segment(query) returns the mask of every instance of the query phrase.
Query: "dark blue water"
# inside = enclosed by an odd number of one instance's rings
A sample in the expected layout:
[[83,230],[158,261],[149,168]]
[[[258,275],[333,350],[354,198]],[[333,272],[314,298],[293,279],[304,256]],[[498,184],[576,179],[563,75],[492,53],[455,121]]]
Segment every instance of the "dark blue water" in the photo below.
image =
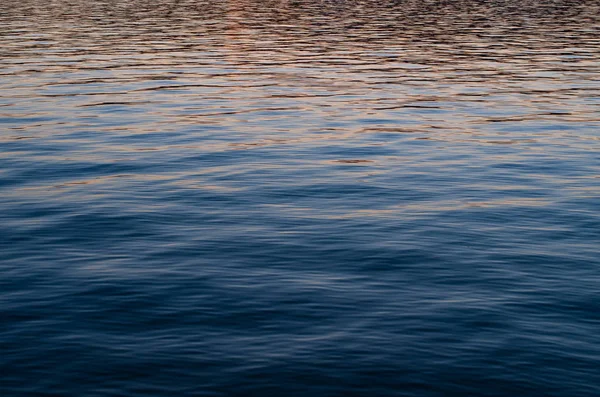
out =
[[3,0],[0,9],[0,396],[563,396],[600,396],[600,7],[597,1],[442,1],[68,0]]

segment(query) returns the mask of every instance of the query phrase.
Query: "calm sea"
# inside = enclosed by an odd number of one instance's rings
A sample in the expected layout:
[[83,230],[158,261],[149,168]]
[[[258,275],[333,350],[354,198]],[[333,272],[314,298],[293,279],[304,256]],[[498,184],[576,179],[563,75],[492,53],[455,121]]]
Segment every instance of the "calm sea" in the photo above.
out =
[[214,396],[595,397],[600,396],[600,2],[580,0],[378,0],[2,0],[0,7],[0,396]]

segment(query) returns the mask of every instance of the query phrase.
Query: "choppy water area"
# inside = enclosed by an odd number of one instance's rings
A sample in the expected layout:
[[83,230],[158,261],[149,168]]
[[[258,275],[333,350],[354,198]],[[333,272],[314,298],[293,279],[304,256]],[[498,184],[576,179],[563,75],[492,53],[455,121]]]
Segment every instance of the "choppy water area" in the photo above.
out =
[[3,0],[0,13],[0,390],[2,396],[179,396],[600,396],[600,9],[597,1],[297,1]]

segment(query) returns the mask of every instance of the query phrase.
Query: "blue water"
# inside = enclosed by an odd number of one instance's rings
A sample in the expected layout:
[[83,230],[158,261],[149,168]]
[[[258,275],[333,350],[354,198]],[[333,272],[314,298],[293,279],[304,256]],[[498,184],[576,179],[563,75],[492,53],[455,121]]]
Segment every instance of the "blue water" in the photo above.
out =
[[164,0],[3,0],[0,10],[0,396],[508,396],[600,397],[600,7],[596,1],[486,1]]

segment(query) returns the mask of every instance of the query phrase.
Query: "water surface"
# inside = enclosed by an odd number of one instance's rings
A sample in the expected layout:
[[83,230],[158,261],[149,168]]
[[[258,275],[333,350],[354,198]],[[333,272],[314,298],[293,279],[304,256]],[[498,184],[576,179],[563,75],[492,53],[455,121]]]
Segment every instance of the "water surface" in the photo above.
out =
[[0,19],[0,393],[4,396],[177,396],[600,396],[600,7],[596,1],[389,1],[330,1],[54,0],[3,0]]

